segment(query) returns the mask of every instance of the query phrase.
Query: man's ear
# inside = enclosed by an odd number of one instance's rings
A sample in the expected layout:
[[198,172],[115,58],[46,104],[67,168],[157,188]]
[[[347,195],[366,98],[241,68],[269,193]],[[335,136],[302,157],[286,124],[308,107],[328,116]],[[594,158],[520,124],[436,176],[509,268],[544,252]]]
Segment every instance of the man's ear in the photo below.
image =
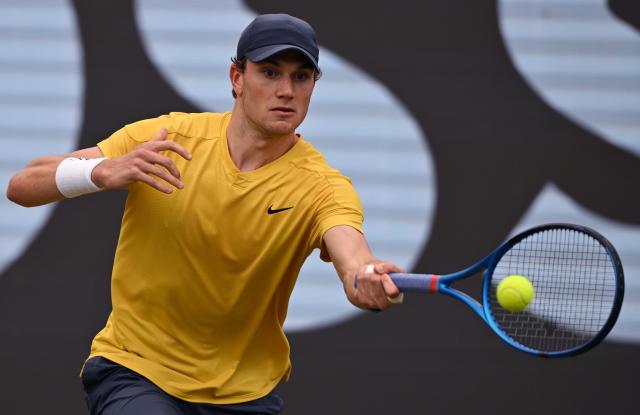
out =
[[233,91],[235,92],[238,97],[242,95],[243,78],[244,74],[243,71],[239,70],[233,63],[230,67],[230,71],[229,74],[232,87]]

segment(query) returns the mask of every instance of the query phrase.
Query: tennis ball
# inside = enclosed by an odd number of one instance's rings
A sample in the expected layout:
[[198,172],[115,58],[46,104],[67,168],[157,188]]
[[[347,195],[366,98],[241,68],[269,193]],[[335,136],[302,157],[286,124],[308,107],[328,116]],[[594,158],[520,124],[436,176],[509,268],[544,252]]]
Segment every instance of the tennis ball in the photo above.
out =
[[512,312],[521,312],[527,307],[534,297],[534,288],[531,282],[525,277],[521,275],[509,275],[498,284],[497,291],[497,298],[498,302],[503,308]]

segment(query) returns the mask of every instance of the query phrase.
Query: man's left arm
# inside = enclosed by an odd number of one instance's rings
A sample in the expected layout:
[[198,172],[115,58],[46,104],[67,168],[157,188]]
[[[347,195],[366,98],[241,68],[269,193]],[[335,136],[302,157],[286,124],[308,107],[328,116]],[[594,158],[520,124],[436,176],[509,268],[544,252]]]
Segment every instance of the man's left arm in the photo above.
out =
[[401,268],[394,264],[380,260],[374,257],[363,234],[351,226],[341,225],[330,228],[323,234],[323,243],[343,284],[346,295],[350,302],[359,308],[382,310],[402,303],[402,295],[389,276],[389,272],[404,272]]

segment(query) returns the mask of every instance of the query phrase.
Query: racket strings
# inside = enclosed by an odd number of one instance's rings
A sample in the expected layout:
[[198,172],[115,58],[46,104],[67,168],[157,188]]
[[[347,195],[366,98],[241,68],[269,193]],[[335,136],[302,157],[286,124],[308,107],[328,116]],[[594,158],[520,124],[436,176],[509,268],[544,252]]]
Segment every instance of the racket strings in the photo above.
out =
[[[490,310],[497,324],[509,337],[525,346],[545,352],[561,351],[578,347],[588,342],[599,333],[608,321],[616,296],[616,269],[605,246],[592,236],[577,230],[560,228],[547,230],[529,235],[517,243],[501,257],[492,275],[490,295]],[[532,283],[535,290],[535,297],[523,312],[516,313],[503,309],[498,303],[496,296],[497,285],[506,277],[513,274],[526,276]]]

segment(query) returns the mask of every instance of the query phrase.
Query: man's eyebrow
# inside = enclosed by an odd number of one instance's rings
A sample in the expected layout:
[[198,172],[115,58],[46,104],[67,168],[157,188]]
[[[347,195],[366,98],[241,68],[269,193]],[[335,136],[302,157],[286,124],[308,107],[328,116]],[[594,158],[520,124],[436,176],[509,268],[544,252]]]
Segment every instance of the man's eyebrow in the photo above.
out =
[[[282,66],[282,60],[269,57],[261,61],[257,62],[259,64],[270,64],[278,67]],[[296,69],[314,69],[313,65],[309,62],[300,62],[298,68]]]
[[263,60],[259,63],[266,63],[271,64],[277,66],[281,66],[281,62],[272,58],[267,58]]

